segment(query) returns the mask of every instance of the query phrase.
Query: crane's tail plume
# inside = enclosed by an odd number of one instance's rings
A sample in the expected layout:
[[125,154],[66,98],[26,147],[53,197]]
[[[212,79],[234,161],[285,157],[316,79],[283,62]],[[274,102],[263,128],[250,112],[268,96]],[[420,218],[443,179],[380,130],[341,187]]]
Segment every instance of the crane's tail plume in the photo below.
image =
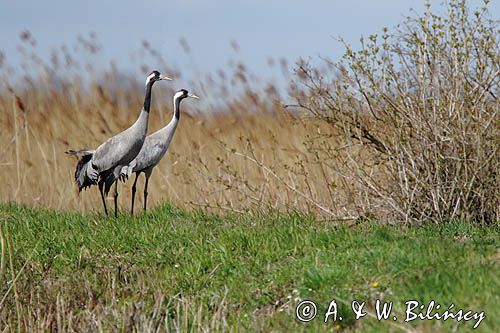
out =
[[111,187],[116,180],[117,182],[117,177],[115,176],[114,171],[112,168],[111,170],[107,170],[101,173],[99,179],[99,186],[104,186],[104,193],[107,195],[109,192]]
[[95,151],[90,149],[83,149],[78,151],[72,150],[67,151],[66,154],[78,157],[79,158],[77,163],[74,177],[79,189],[79,192],[86,188],[96,184],[98,177],[98,172],[91,162],[92,157]]
[[120,171],[119,178],[122,182],[126,182],[131,175],[137,163],[135,159],[128,165],[123,167],[122,167]]

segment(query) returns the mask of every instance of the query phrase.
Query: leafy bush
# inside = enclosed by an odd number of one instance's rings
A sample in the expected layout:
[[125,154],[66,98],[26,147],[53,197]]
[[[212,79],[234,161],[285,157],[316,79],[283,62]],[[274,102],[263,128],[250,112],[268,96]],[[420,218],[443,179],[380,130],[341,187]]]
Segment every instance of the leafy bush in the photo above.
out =
[[[329,71],[318,69],[305,62],[298,64],[297,72],[306,88],[304,94],[297,97],[299,106],[328,123],[351,146],[339,155],[337,147],[330,146],[322,151],[324,160],[342,158],[352,171],[342,175],[368,194],[366,211],[381,213],[391,211],[396,218],[407,222],[440,221],[464,218],[480,223],[493,223],[500,218],[499,172],[500,168],[499,152],[500,132],[499,109],[500,53],[498,39],[498,22],[490,19],[487,0],[482,7],[472,12],[464,1],[450,1],[445,4],[447,15],[437,15],[427,3],[425,14],[407,18],[392,34],[386,28],[381,36],[373,35],[361,40],[361,48],[357,51],[345,43],[346,50],[341,62],[326,61]],[[336,75],[332,80],[326,76],[330,73]]]

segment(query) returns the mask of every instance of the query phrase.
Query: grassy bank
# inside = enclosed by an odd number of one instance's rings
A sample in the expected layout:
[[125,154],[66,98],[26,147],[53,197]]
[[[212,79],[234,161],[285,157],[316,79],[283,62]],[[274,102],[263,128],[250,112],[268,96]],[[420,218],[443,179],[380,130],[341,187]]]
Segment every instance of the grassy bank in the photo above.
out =
[[[478,228],[463,222],[409,229],[379,225],[373,222],[345,227],[299,215],[250,215],[221,217],[183,211],[167,206],[137,217],[121,216],[116,221],[93,214],[62,213],[4,205],[0,209],[4,255],[0,275],[0,293],[3,299],[0,309],[0,327],[33,331],[51,330],[64,331],[141,331],[166,330],[197,331],[206,330],[317,331],[358,329],[366,332],[413,330],[422,331],[470,331],[475,322],[415,320],[405,325],[405,300],[415,300],[427,304],[432,300],[441,304],[443,312],[452,303],[459,308],[487,314],[477,331],[494,332],[500,328],[499,283],[500,270],[499,229],[494,227]],[[393,313],[399,320],[380,321],[368,316],[356,321],[350,307],[351,300],[367,301],[365,309],[372,314],[375,299],[394,302]],[[307,299],[318,304],[318,318],[304,324],[295,319],[295,308],[298,302]],[[336,298],[343,321],[322,323],[328,304]],[[15,269],[11,273],[10,258]]]

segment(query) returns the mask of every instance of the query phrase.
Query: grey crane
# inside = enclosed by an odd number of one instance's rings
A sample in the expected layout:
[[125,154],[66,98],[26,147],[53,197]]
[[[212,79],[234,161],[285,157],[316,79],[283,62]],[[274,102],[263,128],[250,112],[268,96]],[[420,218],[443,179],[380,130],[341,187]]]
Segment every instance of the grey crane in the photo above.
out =
[[110,138],[94,150],[89,149],[85,149],[77,151],[70,150],[65,153],[72,155],[79,156],[74,177],[80,192],[84,189],[93,185],[98,184],[99,189],[106,216],[108,213],[105,197],[109,192],[111,186],[115,182],[114,197],[115,219],[117,216],[117,204],[118,194],[116,178],[118,177],[121,169],[132,161],[137,156],[143,145],[146,137],[151,100],[151,93],[153,84],[157,81],[164,80],[172,80],[171,78],[161,75],[156,69],[148,75],[145,83],[146,91],[144,103],[139,116],[135,123],[131,125],[128,129]]
[[180,116],[180,104],[183,99],[188,98],[193,98],[198,99],[200,98],[184,89],[180,89],[173,97],[174,111],[171,121],[164,127],[150,135],[146,137],[146,139],[139,153],[133,161],[127,166],[122,169],[120,176],[123,179],[128,178],[134,171],[136,175],[132,188],[132,197],[131,214],[133,214],[135,194],[137,181],[140,174],[144,173],[146,177],[144,191],[144,209],[146,211],[148,191],[147,193],[148,182],[154,167],[158,164],[165,154],[170,144],[178,124]]

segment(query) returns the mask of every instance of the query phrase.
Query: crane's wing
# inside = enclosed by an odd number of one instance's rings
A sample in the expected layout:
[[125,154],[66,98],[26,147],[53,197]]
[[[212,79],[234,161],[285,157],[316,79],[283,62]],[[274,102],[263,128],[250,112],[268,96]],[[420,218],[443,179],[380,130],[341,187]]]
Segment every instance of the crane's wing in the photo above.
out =
[[157,165],[166,152],[166,148],[164,142],[154,137],[148,136],[145,141],[142,147],[140,152],[134,160],[135,166],[134,164],[133,171],[141,171],[150,167]]
[[102,144],[97,148],[92,159],[92,163],[97,167],[100,172],[106,170],[113,168],[122,161],[122,159],[130,152],[131,146],[131,142],[135,140],[133,140],[131,131],[126,130],[110,138]]

